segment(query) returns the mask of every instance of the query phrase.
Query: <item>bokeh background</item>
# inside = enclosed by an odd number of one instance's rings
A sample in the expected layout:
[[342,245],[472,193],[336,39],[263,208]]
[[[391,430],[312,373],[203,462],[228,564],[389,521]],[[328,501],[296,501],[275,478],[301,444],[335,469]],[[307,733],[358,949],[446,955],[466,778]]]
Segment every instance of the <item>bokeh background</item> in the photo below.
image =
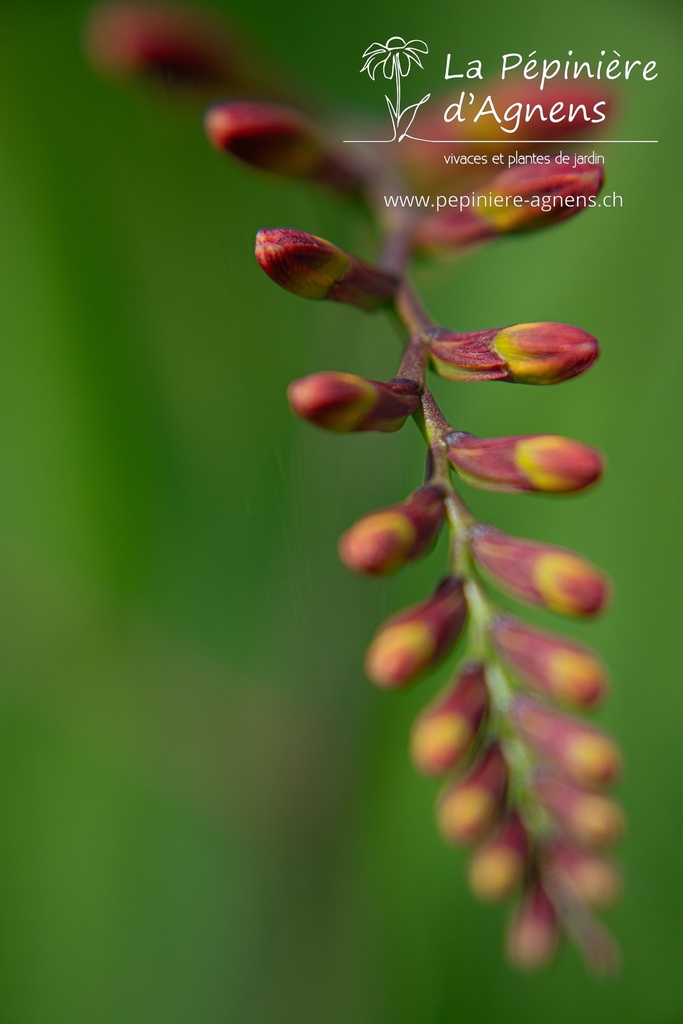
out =
[[465,888],[464,856],[441,845],[431,821],[435,785],[414,775],[405,753],[409,722],[445,674],[402,697],[376,693],[361,674],[362,651],[380,618],[427,592],[440,572],[443,549],[390,583],[355,580],[336,560],[336,537],[357,515],[401,498],[421,479],[422,442],[411,425],[395,436],[330,437],[293,420],[285,403],[287,381],[320,368],[347,369],[385,378],[393,374],[398,349],[389,324],[348,309],[301,302],[274,287],[252,260],[253,235],[260,226],[290,225],[313,231],[371,256],[375,240],[335,199],[245,173],[207,147],[198,110],[97,78],[82,56],[83,1],[4,0],[0,16],[0,643],[0,1021],[4,1024],[290,1024],[549,1024],[678,1024],[683,1018],[680,972],[682,855],[680,621],[681,400],[681,7],[665,0],[581,0],[560,9],[541,2],[419,5],[400,0],[325,6],[215,1],[276,59],[351,105],[380,110],[381,90],[357,72],[363,48],[394,33],[423,38],[491,64],[506,50],[594,54],[602,48],[659,62],[659,79],[625,89],[618,137],[661,139],[659,146],[606,146],[608,184],[624,197],[624,209],[595,211],[545,233],[483,249],[465,263],[421,271],[418,284],[440,321],[466,329],[545,319],[578,324],[602,339],[603,358],[589,375],[558,389],[438,386],[438,396],[456,425],[477,433],[561,432],[598,445],[607,452],[609,471],[598,491],[566,501],[470,492],[472,508],[509,531],[577,547],[615,579],[614,605],[600,623],[566,628],[602,651],[614,671],[613,696],[599,717],[622,741],[629,767],[620,793],[632,824],[623,853],[629,891],[609,919],[624,948],[624,968],[615,980],[590,979],[572,948],[539,978],[514,975],[500,955],[505,911],[475,905]]

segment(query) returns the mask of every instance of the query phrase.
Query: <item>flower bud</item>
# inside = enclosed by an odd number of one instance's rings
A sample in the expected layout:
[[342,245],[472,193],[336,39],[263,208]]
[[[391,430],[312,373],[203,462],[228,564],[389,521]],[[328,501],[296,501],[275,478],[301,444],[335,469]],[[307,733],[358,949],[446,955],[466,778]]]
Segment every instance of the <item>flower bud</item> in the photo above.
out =
[[384,575],[396,571],[409,561],[418,558],[431,546],[442,526],[445,514],[444,496],[442,488],[426,485],[419,489],[404,502],[362,517],[339,540],[339,552],[341,560],[351,571],[376,575]]
[[465,382],[493,380],[527,384],[556,384],[580,375],[594,363],[599,353],[599,347],[596,339],[578,328],[558,323],[540,322],[514,325],[486,331],[459,333],[440,328],[429,331],[425,336],[429,346],[431,360],[437,372],[446,379]]
[[473,852],[468,867],[468,879],[470,887],[476,897],[486,902],[498,902],[510,896],[523,880],[527,866],[529,851],[529,843],[527,833],[518,815],[512,811],[504,819],[495,833]]
[[547,708],[524,696],[518,696],[511,705],[510,716],[523,740],[541,757],[551,762],[565,772],[577,783],[588,786],[602,786],[612,784],[621,774],[622,760],[616,744],[605,734],[581,721]]
[[509,959],[518,968],[531,971],[539,969],[547,965],[554,958],[559,939],[559,926],[556,912],[551,901],[538,881],[531,881],[515,914],[508,932],[506,948]]
[[288,399],[293,412],[300,417],[324,429],[339,433],[346,433],[366,431],[391,432],[398,430],[419,405],[418,384],[412,381],[398,379],[384,383],[341,372],[321,372],[293,381],[288,387]]
[[473,556],[497,584],[528,603],[542,606],[561,614],[577,616],[588,616],[599,612],[606,602],[608,594],[606,577],[580,556],[566,549],[510,536],[487,524],[478,523],[471,531],[471,543]]
[[492,743],[471,770],[462,778],[447,786],[440,797],[437,806],[437,823],[445,840],[456,845],[463,845],[482,838],[502,812],[508,780],[507,766],[498,743]]
[[251,166],[287,177],[309,179],[346,191],[356,191],[360,183],[356,174],[333,152],[323,139],[315,126],[297,111],[286,106],[250,101],[234,101],[216,104],[207,111],[205,118],[206,133],[213,146],[224,151]]
[[259,264],[269,277],[286,290],[304,298],[348,303],[366,311],[371,311],[391,303],[398,284],[397,279],[373,267],[325,240],[298,230],[274,228],[261,230],[257,233],[255,255]]
[[416,769],[427,775],[441,775],[449,771],[459,764],[468,752],[485,716],[488,706],[488,691],[482,664],[469,662],[461,670],[455,682],[448,687],[422,712],[413,725],[411,740],[411,757]]
[[616,864],[605,856],[584,851],[562,843],[555,843],[546,852],[544,859],[547,867],[562,874],[568,879],[581,898],[593,909],[603,909],[613,904],[619,897],[622,887],[621,874]]
[[523,681],[558,700],[583,707],[592,706],[602,698],[607,686],[606,673],[601,663],[595,655],[583,646],[535,627],[531,627],[509,615],[501,615],[496,618],[492,631],[492,639],[497,651],[507,664]]
[[598,478],[602,470],[602,459],[596,450],[576,441],[553,435],[536,435],[483,439],[459,431],[448,438],[448,457],[460,477],[467,482],[483,489],[506,492],[529,491],[552,493],[572,492],[586,488]]
[[590,849],[601,848],[612,845],[620,839],[624,831],[625,823],[623,813],[615,801],[603,795],[579,787],[548,775],[537,778],[534,783],[534,790],[542,805],[558,823],[569,837],[581,846]]
[[407,609],[388,620],[379,629],[366,652],[365,669],[368,676],[377,686],[392,689],[411,683],[424,672],[437,664],[456,643],[466,618],[466,602],[461,578],[449,577],[441,583],[431,598]]
[[247,69],[243,56],[244,48],[231,29],[216,17],[195,8],[157,3],[144,4],[111,2],[98,4],[91,12],[86,29],[86,46],[93,63],[105,73],[123,77],[159,76],[165,84],[228,90],[246,88],[254,85],[254,79]]
[[533,164],[513,167],[498,174],[472,196],[470,207],[437,212],[424,219],[416,230],[416,243],[421,249],[436,253],[460,250],[503,234],[524,232],[544,227],[568,218],[593,205],[603,183],[603,171],[599,165],[585,166],[570,170],[558,165]]

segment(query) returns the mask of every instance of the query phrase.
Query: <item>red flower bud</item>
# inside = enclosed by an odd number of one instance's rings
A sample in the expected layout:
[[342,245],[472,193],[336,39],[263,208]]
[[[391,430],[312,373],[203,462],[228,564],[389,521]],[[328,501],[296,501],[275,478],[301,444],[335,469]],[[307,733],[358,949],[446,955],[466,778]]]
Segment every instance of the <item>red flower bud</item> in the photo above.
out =
[[355,572],[382,575],[396,571],[409,561],[416,559],[431,546],[442,526],[445,514],[444,497],[441,488],[425,485],[403,502],[385,509],[365,515],[341,536],[339,543],[340,558],[349,569]]
[[548,896],[538,881],[532,881],[526,891],[512,921],[507,938],[507,953],[511,962],[520,969],[532,971],[546,966],[554,957],[559,939],[559,926],[556,912]]
[[602,909],[614,903],[620,894],[622,886],[621,873],[616,864],[605,856],[584,851],[572,846],[558,842],[550,846],[545,852],[544,861],[547,868],[560,873],[568,879],[579,896],[592,908]]
[[431,214],[419,224],[416,233],[416,244],[425,251],[440,253],[459,250],[503,234],[518,233],[545,227],[568,218],[593,205],[603,183],[603,170],[598,164],[569,170],[560,166],[543,164],[513,167],[498,174],[470,198],[470,206],[460,208]]
[[482,838],[502,812],[508,781],[507,765],[497,743],[490,745],[467,775],[446,787],[439,799],[437,807],[437,821],[442,835],[451,844],[462,845]]
[[464,433],[455,433],[448,438],[448,456],[459,476],[467,482],[483,489],[499,491],[533,491],[551,493],[563,493],[581,490],[595,482],[602,470],[602,459],[595,449],[576,441],[553,435],[536,435],[483,439]]
[[396,380],[384,383],[341,372],[323,372],[293,381],[288,387],[288,399],[294,414],[322,428],[339,433],[367,431],[392,432],[400,428],[408,417],[419,406],[418,386],[414,381]]
[[556,384],[582,374],[594,363],[599,353],[599,347],[596,339],[578,328],[565,324],[541,323],[521,324],[486,331],[459,333],[443,329],[430,330],[425,336],[429,346],[431,360],[437,372],[447,379],[466,382],[494,380],[528,384]]
[[427,775],[441,775],[453,769],[466,755],[481,725],[488,707],[488,691],[482,665],[478,663],[468,663],[461,670],[455,682],[445,689],[420,715],[414,723],[411,738],[411,758],[417,769]]
[[304,298],[342,302],[354,305],[366,311],[371,311],[391,303],[398,284],[397,279],[373,267],[321,238],[297,230],[276,228],[260,230],[256,237],[256,257],[262,269],[281,287]]
[[473,852],[468,867],[468,880],[473,893],[480,899],[487,902],[497,902],[510,896],[523,880],[527,866],[529,851],[529,843],[527,833],[518,815],[512,811],[504,819],[495,833]]
[[366,653],[365,668],[368,677],[379,687],[391,689],[411,683],[424,672],[437,664],[456,643],[466,616],[466,604],[461,578],[449,577],[441,583],[432,597],[401,612],[384,623],[377,632]]
[[235,101],[217,104],[208,110],[205,117],[205,130],[212,145],[227,152],[251,166],[287,177],[310,179],[346,191],[356,191],[360,183],[357,176],[327,144],[315,126],[296,110],[283,106],[258,102]]
[[180,5],[124,3],[100,3],[91,12],[86,29],[86,45],[93,63],[103,71],[117,76],[130,77],[159,75],[165,83],[202,88],[239,89],[253,84],[253,80],[246,68],[243,55],[243,45],[223,21],[208,13]]
[[565,772],[577,783],[589,786],[601,786],[613,783],[621,773],[622,761],[620,753],[613,740],[597,729],[581,721],[545,707],[525,696],[517,696],[509,713],[523,740],[531,747],[533,751]]
[[580,616],[592,615],[601,610],[607,599],[608,591],[606,577],[580,556],[566,549],[510,536],[487,524],[473,526],[471,533],[472,552],[476,560],[499,585],[530,604],[540,605],[561,614]]
[[496,617],[492,632],[492,639],[499,654],[523,681],[559,700],[580,706],[590,706],[598,702],[604,694],[607,684],[605,670],[596,656],[586,648],[574,642],[528,625],[508,615]]
[[534,790],[542,805],[558,823],[566,835],[581,846],[590,849],[599,849],[613,844],[619,840],[624,832],[625,824],[623,813],[615,801],[599,793],[584,789],[549,775],[541,775],[534,781]]

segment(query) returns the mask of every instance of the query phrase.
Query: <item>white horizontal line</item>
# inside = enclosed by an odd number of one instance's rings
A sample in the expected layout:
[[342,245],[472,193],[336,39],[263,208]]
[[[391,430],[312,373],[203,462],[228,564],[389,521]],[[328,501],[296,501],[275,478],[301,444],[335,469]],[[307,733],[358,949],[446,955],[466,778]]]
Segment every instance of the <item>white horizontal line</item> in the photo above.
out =
[[[409,137],[411,141],[430,143],[454,145],[465,144],[515,144],[519,145],[538,144],[544,144],[568,146],[583,144],[597,145],[612,144],[657,144],[659,140],[575,140],[567,140],[563,142],[556,140],[505,139],[489,140],[476,139],[468,140],[431,140]],[[371,144],[388,142],[396,140],[343,140],[344,143],[360,144],[364,143]]]

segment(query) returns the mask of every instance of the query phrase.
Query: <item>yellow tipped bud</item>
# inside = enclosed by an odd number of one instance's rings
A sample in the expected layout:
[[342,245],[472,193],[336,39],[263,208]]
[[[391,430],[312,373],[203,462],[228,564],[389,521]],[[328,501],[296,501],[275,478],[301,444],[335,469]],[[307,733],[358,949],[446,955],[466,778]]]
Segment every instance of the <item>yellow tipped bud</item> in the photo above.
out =
[[502,811],[508,776],[506,763],[497,744],[492,744],[470,772],[463,778],[450,785],[442,792],[437,805],[437,822],[441,833],[448,842],[459,846],[483,837]]

